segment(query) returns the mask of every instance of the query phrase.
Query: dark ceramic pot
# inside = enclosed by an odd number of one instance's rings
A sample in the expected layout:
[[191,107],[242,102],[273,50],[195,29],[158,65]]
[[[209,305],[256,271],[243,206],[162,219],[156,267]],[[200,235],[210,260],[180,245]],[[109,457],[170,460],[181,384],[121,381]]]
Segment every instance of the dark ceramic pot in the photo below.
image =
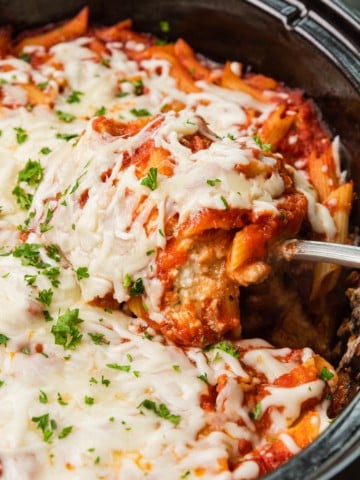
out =
[[[360,21],[338,0],[224,0],[148,0],[136,1],[114,0],[63,0],[59,2],[49,2],[45,0],[0,0],[0,24],[11,24],[19,31],[68,18],[75,14],[86,2],[90,6],[92,23],[111,24],[128,17],[133,18],[135,28],[159,34],[159,20],[168,20],[171,25],[171,37],[182,36],[192,44],[196,50],[213,59],[222,61],[229,59],[239,60],[257,71],[282,80],[290,86],[298,86],[313,97],[323,113],[324,120],[333,135],[340,135],[342,146],[342,160],[350,171],[360,199],[360,60],[358,39],[360,35]],[[342,474],[342,470],[360,456],[360,393],[336,421],[312,444],[293,459],[274,472],[266,476],[266,480],[317,480],[358,478],[360,466],[359,459]],[[360,212],[359,199],[353,211],[353,225],[359,225]]]

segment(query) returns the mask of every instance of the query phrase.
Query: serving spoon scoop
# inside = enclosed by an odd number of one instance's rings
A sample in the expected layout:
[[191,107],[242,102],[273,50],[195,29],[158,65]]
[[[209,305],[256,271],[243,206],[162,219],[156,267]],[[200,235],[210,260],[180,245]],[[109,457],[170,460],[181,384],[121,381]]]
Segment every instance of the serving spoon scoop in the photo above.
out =
[[360,268],[360,247],[356,246],[325,242],[302,240],[293,239],[286,242],[281,246],[281,252],[283,257],[288,261],[295,260],[301,260],[330,263],[352,268]]

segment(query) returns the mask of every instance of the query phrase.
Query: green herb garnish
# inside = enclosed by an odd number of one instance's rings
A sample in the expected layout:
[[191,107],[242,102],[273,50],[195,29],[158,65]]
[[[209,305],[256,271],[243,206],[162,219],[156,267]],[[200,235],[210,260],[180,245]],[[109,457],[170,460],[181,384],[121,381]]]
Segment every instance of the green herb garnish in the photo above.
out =
[[134,115],[135,117],[139,117],[150,116],[152,115],[147,109],[143,108],[138,109],[134,108],[133,107],[130,111],[130,113]]
[[330,370],[325,367],[323,367],[320,372],[319,375],[322,380],[326,382],[332,378],[334,377],[334,375]]
[[158,174],[157,168],[155,168],[151,167],[146,177],[143,178],[140,183],[145,186],[149,188],[153,191],[157,188],[157,172]]
[[266,144],[262,143],[261,139],[259,135],[255,135],[251,138],[253,138],[255,142],[261,150],[265,151],[266,152],[271,152],[272,148],[272,145],[270,144]]
[[16,132],[16,139],[19,145],[23,143],[28,139],[28,135],[26,131],[23,128],[19,127],[14,127],[14,131]]
[[76,346],[81,342],[82,335],[77,326],[84,321],[79,318],[79,309],[74,309],[72,310],[68,309],[64,314],[59,316],[56,324],[52,327],[51,331],[55,338],[55,344],[62,345],[65,350],[69,349],[74,350]]
[[176,425],[180,424],[181,416],[179,415],[175,415],[170,412],[168,408],[165,404],[161,404],[157,405],[154,401],[148,399],[144,399],[138,407],[139,408],[146,408],[144,409],[150,410],[158,416],[167,420]]
[[75,90],[74,89],[66,101],[68,104],[79,103],[80,103],[81,99],[80,97],[85,94],[84,93],[84,92],[79,91]]
[[86,267],[79,267],[75,272],[78,280],[80,281],[81,280],[85,278],[89,278],[88,268]]

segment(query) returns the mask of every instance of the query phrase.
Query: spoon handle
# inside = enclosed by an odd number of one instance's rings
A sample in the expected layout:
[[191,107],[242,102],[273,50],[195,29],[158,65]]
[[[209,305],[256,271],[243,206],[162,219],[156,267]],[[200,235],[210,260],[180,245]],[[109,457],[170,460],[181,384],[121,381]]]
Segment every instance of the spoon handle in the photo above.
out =
[[284,256],[287,260],[300,260],[331,263],[353,268],[360,268],[360,247],[356,246],[325,242],[302,240],[290,240],[283,245],[282,252]]

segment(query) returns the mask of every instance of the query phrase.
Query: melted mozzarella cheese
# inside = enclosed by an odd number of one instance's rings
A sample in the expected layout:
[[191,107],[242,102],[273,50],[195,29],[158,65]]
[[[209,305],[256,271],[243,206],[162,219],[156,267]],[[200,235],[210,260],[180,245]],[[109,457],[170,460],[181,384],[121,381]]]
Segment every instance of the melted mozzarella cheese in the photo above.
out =
[[[284,361],[289,349],[274,350],[269,346],[258,348],[256,340],[239,342],[238,348],[247,350],[247,361],[243,363],[222,349],[216,348],[206,353],[196,348],[185,350],[143,336],[141,321],[128,318],[120,312],[111,313],[85,304],[79,297],[73,272],[67,268],[62,269],[61,284],[54,291],[54,303],[49,309],[54,318],[52,322],[45,322],[37,296],[40,289],[49,287],[49,280],[43,277],[37,286],[24,284],[24,274],[36,274],[37,269],[31,266],[23,267],[17,258],[0,256],[1,273],[11,271],[8,277],[1,276],[3,284],[1,303],[4,314],[0,316],[0,332],[9,339],[0,349],[1,364],[0,378],[3,383],[0,389],[1,415],[0,457],[6,480],[18,478],[43,480],[53,478],[117,478],[118,472],[125,478],[150,478],[154,480],[164,476],[179,477],[189,471],[196,476],[196,471],[203,471],[203,478],[215,479],[257,478],[257,468],[248,460],[232,474],[222,470],[221,460],[236,454],[237,441],[242,438],[257,448],[261,443],[241,386],[236,379],[250,379],[246,367],[250,356],[269,354],[283,359],[283,370],[292,371],[293,364]],[[283,406],[285,413],[279,413],[285,425],[290,415],[294,418],[304,400],[318,396],[325,383],[319,380],[294,389],[268,388],[269,394],[262,401],[264,412],[267,405]],[[56,318],[67,309],[79,308],[81,341],[72,351],[55,344],[52,329]],[[209,384],[215,384],[226,373],[228,380],[216,399],[216,420],[213,413],[204,411],[200,399],[208,387],[198,377],[207,373]],[[178,424],[142,406],[145,400],[165,405],[170,416],[178,416]],[[48,414],[51,438],[46,442],[36,420]],[[282,425],[278,418],[273,432],[281,432]],[[93,335],[100,335],[104,341],[94,345]],[[211,434],[198,435],[211,424]],[[296,447],[287,439],[292,452]]]
[[[247,166],[254,158],[255,143],[252,134],[276,107],[272,101],[262,103],[245,94],[198,81],[199,92],[186,94],[178,89],[167,61],[155,59],[132,62],[122,50],[122,44],[108,43],[109,62],[99,62],[89,47],[90,38],[82,38],[50,47],[51,61],[45,61],[36,69],[23,60],[10,58],[0,60],[2,105],[0,112],[0,207],[0,245],[5,256],[0,256],[0,466],[5,480],[91,479],[196,478],[224,480],[253,479],[259,475],[259,465],[250,455],[231,472],[225,465],[238,461],[238,441],[247,441],[253,451],[265,445],[247,398],[249,385],[262,386],[267,394],[261,401],[262,414],[271,409],[269,432],[279,435],[292,454],[298,451],[285,429],[300,416],[302,402],[314,398],[321,421],[320,432],[326,427],[328,402],[320,402],[325,383],[320,379],[288,390],[272,384],[280,376],[291,371],[297,364],[287,360],[289,349],[275,349],[260,339],[237,342],[241,357],[219,345],[206,352],[196,348],[181,349],[165,343],[143,321],[87,303],[112,291],[119,302],[127,298],[124,276],[143,277],[147,295],[146,301],[154,320],[161,321],[158,311],[163,286],[150,272],[155,260],[145,252],[165,247],[164,228],[167,216],[178,214],[181,223],[204,208],[226,210],[226,202],[233,208],[278,214],[277,201],[284,191],[284,181],[276,171],[268,178],[249,178],[234,171],[235,166]],[[174,163],[174,174],[170,178],[159,174],[157,190],[151,191],[137,177],[134,165],[123,169],[125,152],[132,154],[147,140],[169,151]],[[152,130],[158,116],[137,134],[126,138],[96,132],[93,117],[105,113],[107,117],[124,121],[136,120],[136,109],[146,109],[152,116],[162,115],[162,123]],[[45,171],[44,179],[35,191],[30,214],[20,209],[12,192],[28,159],[38,160]],[[304,179],[295,173],[297,189],[307,195],[310,220],[315,231],[331,235],[335,228],[325,207],[319,205]],[[61,260],[39,247],[42,266],[25,256],[15,257],[13,247],[22,243],[20,231],[31,224],[27,245],[56,244],[61,248]],[[24,85],[30,82],[55,90],[54,106],[36,105],[27,109],[29,97]],[[181,140],[199,132],[207,124],[212,146],[194,153]],[[159,211],[156,226],[149,235],[144,227],[155,205]],[[163,107],[175,100],[184,103],[183,111],[162,113]],[[204,406],[204,400],[215,387],[218,391],[209,411]],[[137,96],[132,79],[141,79],[147,93]],[[246,107],[258,112],[253,124],[246,126]],[[79,323],[66,325],[65,316],[78,310]],[[47,232],[40,231],[49,210],[54,212]],[[275,159],[263,153],[260,161],[275,168]],[[78,342],[67,349],[63,347],[76,331]],[[25,52],[45,53],[42,47],[26,46]],[[310,359],[314,352],[304,348],[302,361]],[[134,214],[143,195],[147,198],[135,219]],[[82,279],[76,274],[82,267],[89,274]],[[27,137],[20,141],[17,135],[20,128]],[[87,201],[80,207],[80,198],[86,191]],[[101,176],[106,171],[112,171],[104,182]],[[141,51],[144,46],[134,43],[134,50]],[[214,188],[206,181],[219,179]]]

